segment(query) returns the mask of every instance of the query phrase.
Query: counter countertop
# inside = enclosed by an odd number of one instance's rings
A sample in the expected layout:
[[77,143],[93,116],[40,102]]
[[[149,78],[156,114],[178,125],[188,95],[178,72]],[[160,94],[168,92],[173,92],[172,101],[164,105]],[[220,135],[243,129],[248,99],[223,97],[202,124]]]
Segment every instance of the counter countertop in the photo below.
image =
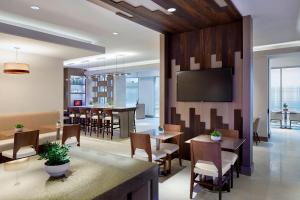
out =
[[72,200],[89,200],[98,197],[100,200],[102,195],[106,192],[105,197],[109,191],[116,188],[119,185],[129,180],[132,180],[144,173],[146,174],[153,170],[157,170],[157,166],[152,163],[136,160],[129,158],[101,152],[89,151],[84,152],[79,148],[74,148],[71,152],[71,165],[70,170],[64,178],[56,179],[49,178],[49,176],[44,169],[44,161],[40,160],[37,160],[37,156],[6,163],[0,165],[0,189],[1,187],[0,199],[11,200],[15,199],[22,200],[28,199],[33,200],[47,199]]

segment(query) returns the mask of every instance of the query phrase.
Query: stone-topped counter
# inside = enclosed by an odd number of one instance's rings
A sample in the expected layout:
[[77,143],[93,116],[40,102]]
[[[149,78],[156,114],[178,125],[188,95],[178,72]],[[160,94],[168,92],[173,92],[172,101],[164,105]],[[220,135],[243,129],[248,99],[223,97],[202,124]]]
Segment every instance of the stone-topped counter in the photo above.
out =
[[88,200],[92,199],[107,200],[123,200],[131,198],[136,200],[139,199],[149,199],[154,200],[158,199],[158,167],[154,164],[129,158],[100,152],[90,151],[83,152],[80,148],[73,148],[71,152],[71,166],[70,170],[65,177],[58,179],[51,179],[44,169],[44,161],[38,160],[36,156],[6,163],[0,165],[0,199],[11,200],[38,200],[42,199],[53,200]]

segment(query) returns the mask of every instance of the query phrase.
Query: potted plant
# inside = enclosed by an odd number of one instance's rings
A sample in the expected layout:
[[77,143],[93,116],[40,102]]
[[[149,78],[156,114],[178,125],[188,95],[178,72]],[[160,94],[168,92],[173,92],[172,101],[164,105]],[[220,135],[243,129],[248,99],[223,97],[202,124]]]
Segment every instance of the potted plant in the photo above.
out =
[[220,141],[221,139],[221,133],[218,131],[214,130],[211,134],[211,140],[216,141]]
[[283,106],[284,109],[282,110],[286,112],[288,111],[288,107],[287,103],[284,103]]
[[22,132],[24,127],[24,125],[22,124],[16,124],[15,129],[16,132]]
[[164,129],[160,126],[159,125],[158,129],[161,133]]
[[48,174],[52,177],[58,177],[64,175],[69,168],[70,166],[69,148],[70,147],[65,145],[61,145],[58,143],[50,143],[45,145],[44,145],[39,154],[40,157],[39,160],[43,160],[42,159],[46,160],[45,165],[45,169]]

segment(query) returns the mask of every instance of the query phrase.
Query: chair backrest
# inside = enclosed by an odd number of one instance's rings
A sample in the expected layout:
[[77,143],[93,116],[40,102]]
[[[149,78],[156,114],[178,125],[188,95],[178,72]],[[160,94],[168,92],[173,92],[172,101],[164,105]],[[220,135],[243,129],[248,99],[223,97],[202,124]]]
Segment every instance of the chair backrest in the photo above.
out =
[[[181,130],[181,125],[171,124],[166,124],[164,125],[164,129],[165,131],[176,132],[180,132]],[[181,146],[182,145],[181,143],[181,139],[182,135],[177,135],[179,136],[171,138],[165,142],[170,142]]]
[[82,115],[86,115],[88,113],[89,109],[85,108],[79,108],[79,113]]
[[104,116],[108,116],[109,117],[113,116],[113,114],[112,109],[103,109],[103,112],[102,112]]
[[91,115],[100,115],[101,113],[101,109],[99,108],[92,108],[91,111]]
[[300,121],[300,113],[295,112],[291,112],[289,118],[291,119],[289,120],[296,121]]
[[75,114],[79,112],[80,111],[76,108],[69,107],[68,110],[69,114]]
[[130,133],[131,149],[131,157],[133,157],[135,153],[136,149],[141,149],[145,151],[148,156],[148,161],[151,162],[152,162],[152,155],[151,146],[150,135],[146,133]]
[[181,125],[171,124],[166,124],[165,123],[164,128],[165,131],[169,131],[180,132],[181,130]]
[[62,143],[64,145],[67,139],[72,137],[76,137],[78,143],[77,146],[80,146],[80,125],[78,124],[74,124],[72,125],[65,125],[63,126]]
[[260,122],[260,117],[258,117],[258,119],[257,117],[253,123],[253,132],[257,133],[259,128]]
[[13,155],[13,159],[16,159],[17,157],[17,153],[20,149],[21,147],[32,146],[36,151],[38,150],[39,140],[39,130],[33,130],[35,131],[19,132],[15,133],[14,136],[14,142]]
[[235,138],[239,138],[239,132],[238,130],[226,129],[217,129],[217,131],[221,132],[222,136],[226,137]]
[[282,112],[271,112],[271,117],[270,115],[271,119],[272,120],[282,120]]
[[204,161],[211,162],[215,165],[218,170],[218,177],[222,177],[222,169],[221,150],[220,143],[214,142],[204,142],[192,140],[191,143],[191,159],[192,171],[198,161]]

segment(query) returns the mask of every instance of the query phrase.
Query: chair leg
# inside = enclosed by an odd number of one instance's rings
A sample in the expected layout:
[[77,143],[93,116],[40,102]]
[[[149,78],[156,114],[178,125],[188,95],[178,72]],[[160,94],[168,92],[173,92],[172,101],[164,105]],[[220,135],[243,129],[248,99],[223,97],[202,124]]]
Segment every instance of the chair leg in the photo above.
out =
[[239,169],[240,171],[239,166],[239,160],[237,160],[235,164],[236,164],[236,168],[237,178],[239,178]]
[[194,182],[194,178],[195,176],[192,170],[191,174],[190,187],[190,199],[192,199],[193,195]]
[[171,165],[172,155],[170,154],[166,155],[168,156],[168,162],[169,170],[168,168],[170,175],[171,173]]
[[234,167],[235,166],[231,165],[230,174],[230,180],[231,178],[230,182],[230,184],[231,182],[230,187],[233,188],[233,173]]
[[178,156],[179,164],[182,168],[182,156],[180,151],[178,149]]
[[219,200],[222,200],[222,178],[221,181],[219,177],[218,184],[219,196]]
[[163,160],[163,166],[164,174],[167,174],[167,168],[166,163],[167,165],[166,159],[168,158],[164,157]]

